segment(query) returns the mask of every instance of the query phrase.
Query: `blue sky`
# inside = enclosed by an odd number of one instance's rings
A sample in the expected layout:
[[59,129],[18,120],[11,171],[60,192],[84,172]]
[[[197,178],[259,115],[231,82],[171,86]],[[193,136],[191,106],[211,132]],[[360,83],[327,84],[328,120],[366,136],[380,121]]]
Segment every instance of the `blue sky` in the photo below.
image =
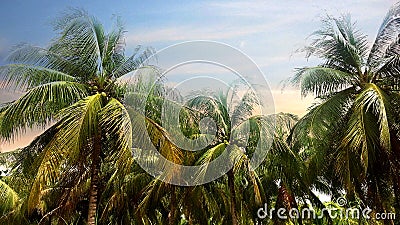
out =
[[[301,99],[298,89],[287,89],[282,92],[280,82],[293,75],[293,68],[315,64],[317,60],[306,61],[304,55],[295,52],[307,43],[306,38],[319,27],[321,17],[327,14],[337,16],[344,13],[350,13],[352,17],[357,23],[361,31],[368,35],[372,43],[381,22],[394,0],[371,0],[337,1],[326,0],[316,1],[307,0],[301,1],[296,0],[240,1],[187,1],[183,4],[179,1],[80,1],[76,0],[68,1],[15,1],[3,0],[0,4],[0,14],[2,20],[0,24],[0,65],[5,63],[4,59],[13,45],[23,42],[31,43],[35,45],[44,46],[56,35],[53,31],[50,24],[52,20],[69,7],[76,7],[83,8],[103,22],[108,29],[112,27],[112,18],[116,15],[120,16],[125,24],[127,32],[126,36],[127,52],[131,51],[138,44],[159,49],[184,41],[197,40],[212,40],[226,43],[241,50],[254,60],[265,75],[272,88],[277,110],[291,112],[302,115],[311,102],[312,98]],[[0,103],[15,98],[16,94],[0,90]]]
[[277,86],[280,81],[292,75],[293,68],[306,65],[303,54],[295,54],[295,50],[305,45],[307,36],[320,25],[320,18],[326,14],[339,15],[343,13],[350,13],[363,32],[369,35],[371,42],[384,16],[389,8],[395,1],[391,0],[321,1],[294,1],[290,0],[248,1],[186,1],[184,5],[178,1],[119,1],[115,3],[108,1],[75,1],[2,1],[0,9],[2,20],[0,27],[0,64],[4,64],[4,58],[8,53],[11,46],[23,42],[44,46],[55,36],[50,24],[52,20],[69,7],[77,7],[85,9],[97,17],[110,29],[114,15],[119,15],[125,23],[127,34],[126,40],[128,52],[138,44],[150,46],[160,49],[179,42],[199,39],[219,41],[229,44],[240,49],[250,56],[259,66],[266,75],[273,87]]

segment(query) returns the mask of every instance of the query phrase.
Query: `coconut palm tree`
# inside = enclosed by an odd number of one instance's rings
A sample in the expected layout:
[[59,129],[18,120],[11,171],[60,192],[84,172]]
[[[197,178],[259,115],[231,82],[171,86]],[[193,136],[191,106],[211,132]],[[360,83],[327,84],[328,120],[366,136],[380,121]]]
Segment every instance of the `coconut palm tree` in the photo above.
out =
[[348,198],[360,197],[366,205],[377,210],[390,210],[394,198],[400,195],[398,187],[400,178],[399,174],[399,140],[398,131],[399,113],[397,105],[399,98],[398,88],[400,79],[399,65],[400,4],[395,4],[389,11],[382,24],[372,47],[368,47],[367,38],[355,26],[348,15],[338,18],[328,17],[322,21],[323,25],[321,29],[313,33],[313,42],[304,49],[308,57],[315,56],[323,61],[319,66],[299,68],[291,82],[300,87],[303,96],[313,94],[319,100],[297,124],[291,136],[292,144],[307,162],[309,169],[309,175],[316,181],[321,179],[321,175],[325,175],[325,183],[331,187],[332,195],[340,194],[341,189],[345,188]]
[[[284,208],[288,212],[293,209],[299,210],[308,207],[307,199],[315,207],[320,209],[324,208],[324,205],[314,192],[315,187],[308,177],[306,165],[298,153],[291,146],[287,139],[298,120],[297,116],[287,113],[279,113],[274,115],[276,124],[274,132],[274,137],[272,145],[268,152],[264,161],[256,170],[265,196],[265,202],[267,205],[267,212],[263,204],[264,214],[273,217],[268,219],[259,218],[258,222],[276,224],[286,224],[288,223],[303,224],[308,221],[301,220],[306,218],[291,218],[286,214],[289,219],[285,220],[277,217],[276,211],[280,208]],[[273,210],[275,213],[267,214]]]
[[[145,223],[163,223],[176,224],[178,217],[178,206],[176,193],[180,189],[173,185],[168,184],[168,181],[152,177],[133,161],[131,170],[122,177],[111,181],[116,182],[123,181],[118,185],[114,186],[115,190],[110,190],[108,194],[112,195],[107,202],[101,217],[105,222],[110,221],[118,221],[131,222],[135,221],[140,224]],[[179,103],[166,98],[165,94],[170,93],[159,78],[159,74],[148,74],[148,76],[137,75],[131,84],[127,89],[124,100],[128,112],[132,122],[132,126],[135,127],[135,135],[133,135],[134,146],[136,150],[136,157],[142,157],[151,162],[157,161],[157,157],[145,155],[143,157],[139,152],[148,151],[149,147],[153,147],[168,160],[177,164],[182,164],[182,151],[171,140],[171,134],[161,126],[161,108],[166,101],[177,106],[182,107]],[[143,105],[145,108],[144,112],[140,109]],[[168,198],[167,202],[161,201]],[[175,95],[179,98],[179,92]],[[147,135],[149,138],[147,142],[146,140]],[[186,110],[184,106],[182,110]]]
[[[196,96],[189,101],[187,105],[191,108],[201,113],[199,120],[205,117],[212,118],[216,126],[216,136],[212,142],[197,158],[196,165],[205,165],[198,175],[200,178],[206,174],[210,168],[206,165],[218,157],[225,151],[229,151],[229,160],[233,163],[233,167],[227,172],[226,177],[217,180],[214,185],[221,187],[225,187],[229,197],[229,210],[223,213],[231,215],[224,220],[229,224],[238,224],[244,221],[243,213],[239,219],[238,210],[239,208],[237,191],[243,179],[248,180],[253,191],[251,195],[252,209],[262,205],[262,191],[260,188],[257,175],[250,165],[250,160],[256,149],[260,135],[271,135],[271,131],[273,120],[267,119],[262,122],[258,118],[261,116],[255,114],[255,109],[257,109],[257,102],[256,97],[253,92],[249,91],[244,93],[243,97],[236,103],[231,96],[235,95],[237,90],[235,89],[225,92],[215,93],[210,96]],[[258,123],[254,121],[258,121],[260,126],[251,132],[251,123]],[[246,218],[252,218],[251,213],[246,215]]]
[[[261,205],[262,193],[259,189],[256,174],[251,170],[249,160],[254,149],[250,150],[247,155],[239,148],[240,142],[247,143],[247,136],[243,135],[242,141],[240,137],[240,130],[246,131],[243,124],[253,113],[255,102],[252,93],[247,93],[239,104],[235,105],[228,101],[230,93],[211,93],[211,96],[197,95],[186,103],[182,105],[172,101],[168,103],[179,105],[180,109],[180,115],[179,122],[184,135],[192,139],[196,139],[202,135],[200,131],[200,121],[207,116],[216,123],[216,134],[213,140],[205,149],[195,152],[181,150],[171,140],[174,130],[170,131],[162,127],[160,108],[167,99],[163,98],[163,94],[154,96],[153,94],[147,95],[147,101],[154,102],[153,106],[145,107],[148,112],[148,124],[159,124],[151,128],[152,138],[152,143],[163,156],[177,164],[194,165],[206,165],[217,157],[231,145],[232,150],[230,157],[237,161],[229,176],[223,177],[209,184],[192,187],[180,187],[168,184],[157,179],[150,182],[137,194],[120,194],[136,199],[140,199],[137,205],[136,213],[140,218],[139,224],[144,223],[161,223],[176,224],[182,220],[181,216],[191,224],[202,224],[213,223],[234,224],[252,217],[245,209],[243,210],[249,217],[239,219],[237,213],[237,185],[241,183],[242,178],[249,180],[253,191],[252,199],[252,209]],[[200,181],[209,168],[205,166],[196,175]],[[133,123],[140,132],[136,135],[139,139],[143,136],[142,131],[147,129],[138,128],[140,124]],[[129,92],[127,96],[145,96],[138,91]],[[236,135],[240,138],[232,138],[237,142],[230,144],[231,135]],[[141,149],[145,150],[147,145],[140,145],[140,140],[137,140]],[[160,91],[150,91],[150,93],[164,93]],[[234,126],[237,134],[231,134]],[[135,85],[136,89],[141,87],[143,85]],[[133,98],[137,101],[144,98]],[[134,106],[131,100],[129,106]],[[134,112],[131,117],[136,117]],[[158,136],[157,133],[165,133]],[[134,179],[132,175],[129,180]],[[183,199],[178,196],[185,196]],[[209,218],[208,222],[205,218]]]
[[74,212],[79,202],[87,201],[87,224],[95,224],[99,198],[104,185],[102,171],[106,165],[112,166],[115,173],[126,172],[130,170],[132,138],[132,127],[130,117],[122,102],[124,91],[118,79],[124,75],[141,68],[152,53],[151,49],[136,48],[130,57],[125,57],[124,28],[118,19],[113,30],[107,34],[99,21],[82,10],[72,10],[54,21],[54,28],[60,34],[45,48],[24,44],[16,47],[8,58],[10,64],[1,67],[0,72],[4,78],[3,86],[21,89],[25,92],[20,98],[3,106],[0,115],[0,138],[10,141],[29,128],[53,124],[51,128],[43,134],[48,137],[38,141],[30,163],[30,170],[34,172],[27,204],[28,214],[37,213],[42,216],[62,215]]

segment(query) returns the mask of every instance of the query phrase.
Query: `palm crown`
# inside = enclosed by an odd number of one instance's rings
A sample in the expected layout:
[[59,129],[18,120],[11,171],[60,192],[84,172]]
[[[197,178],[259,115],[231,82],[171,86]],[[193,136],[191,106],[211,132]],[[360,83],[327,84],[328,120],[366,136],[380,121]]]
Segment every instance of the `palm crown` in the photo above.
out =
[[[121,102],[124,91],[117,79],[128,73],[144,67],[146,61],[153,51],[137,47],[131,57],[124,56],[124,28],[118,20],[115,27],[110,33],[105,33],[103,26],[93,17],[81,10],[72,10],[54,22],[54,28],[60,34],[46,49],[24,44],[16,47],[8,59],[12,64],[1,67],[0,72],[6,79],[5,86],[18,88],[27,91],[17,100],[7,104],[1,110],[0,131],[2,138],[10,140],[28,127],[48,125],[52,121],[53,126],[40,136],[48,138],[37,139],[40,145],[31,144],[27,150],[36,156],[33,161],[33,181],[28,198],[28,210],[30,214],[36,212],[40,214],[53,206],[43,204],[42,198],[50,192],[53,197],[59,196],[58,207],[51,212],[56,213],[58,209],[71,210],[80,201],[79,195],[89,191],[89,201],[88,224],[95,224],[99,184],[99,174],[102,166],[112,159],[116,161],[115,170],[120,171],[129,167],[132,142],[132,129],[129,114]],[[59,185],[69,187],[65,189],[55,188]]]
[[[82,215],[86,216],[88,224],[105,223],[164,223],[175,224],[186,220],[190,224],[222,223],[233,224],[260,222],[254,215],[263,202],[272,203],[270,207],[298,208],[309,199],[320,208],[324,207],[313,191],[326,192],[335,197],[345,192],[351,199],[357,197],[366,205],[377,211],[389,211],[400,198],[399,98],[398,94],[399,78],[399,44],[400,6],[395,4],[384,20],[374,44],[369,49],[366,37],[358,31],[348,17],[324,19],[322,29],[314,33],[315,40],[305,49],[307,57],[316,56],[324,61],[318,66],[299,68],[291,81],[300,87],[303,95],[314,94],[319,100],[301,120],[291,114],[254,115],[256,103],[251,93],[246,93],[238,104],[230,104],[226,93],[195,97],[182,106],[176,101],[165,98],[166,90],[162,83],[142,81],[148,78],[138,76],[131,90],[121,83],[122,77],[135,70],[148,68],[153,71],[156,67],[146,64],[153,50],[137,47],[130,58],[124,55],[124,28],[118,20],[114,29],[107,34],[97,19],[80,10],[73,10],[56,20],[54,26],[59,35],[47,48],[41,48],[24,44],[16,47],[9,58],[11,64],[0,67],[0,74],[5,78],[4,87],[13,87],[26,91],[18,100],[3,105],[0,109],[0,135],[2,139],[12,140],[25,129],[36,126],[50,126],[29,145],[18,152],[12,176],[0,179],[0,200],[5,203],[0,206],[0,223],[52,222],[55,215],[60,223],[65,217],[68,221],[82,222]],[[200,179],[210,171],[209,163],[230,148],[229,160],[234,164],[226,175],[208,184],[191,187],[178,187],[151,177],[133,161],[139,159],[132,157],[132,146],[145,153],[148,146],[153,146],[168,160],[178,164],[203,166],[196,176]],[[213,118],[216,126],[216,135],[207,147],[197,152],[188,152],[174,144],[175,132],[183,132],[185,137],[194,140],[208,135],[201,132],[200,121],[205,117]],[[161,108],[165,103],[179,107],[179,130],[164,128]],[[250,158],[259,150],[266,152],[266,159],[256,171],[251,168]],[[143,157],[150,163],[157,163],[157,156]],[[135,106],[141,105],[146,101],[144,113]],[[268,136],[269,143],[258,143],[262,138]],[[178,176],[180,171],[172,170],[166,172]],[[239,188],[244,190],[243,195],[238,194]]]
[[[374,202],[376,206],[386,209],[390,207],[392,201],[387,192],[394,194],[395,190],[380,185],[384,183],[396,184],[399,180],[398,163],[398,127],[395,121],[398,121],[398,108],[396,103],[399,98],[397,90],[399,82],[399,44],[398,40],[400,12],[397,4],[388,13],[380,29],[372,47],[368,48],[366,36],[362,35],[348,17],[344,16],[339,19],[328,17],[323,21],[324,27],[314,33],[315,40],[305,49],[307,57],[316,56],[324,61],[319,66],[299,68],[291,81],[300,87],[303,95],[313,94],[322,101],[313,106],[307,115],[303,117],[295,127],[291,137],[292,144],[297,147],[305,159],[309,160],[310,172],[316,180],[321,180],[320,175],[325,174],[333,183],[338,182],[343,185],[350,197],[355,193],[367,204]],[[377,191],[383,199],[373,199],[369,191]],[[331,163],[324,163],[327,158]],[[333,167],[334,173],[329,169]]]

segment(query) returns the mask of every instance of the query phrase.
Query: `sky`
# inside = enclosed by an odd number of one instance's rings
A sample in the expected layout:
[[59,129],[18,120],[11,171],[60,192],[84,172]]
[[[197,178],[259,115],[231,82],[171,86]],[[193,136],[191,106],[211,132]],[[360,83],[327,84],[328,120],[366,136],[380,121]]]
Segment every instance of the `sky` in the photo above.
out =
[[[240,50],[251,58],[259,67],[269,84],[274,98],[276,112],[289,112],[299,115],[304,115],[307,109],[313,102],[312,96],[301,98],[299,90],[289,87],[282,90],[282,82],[294,75],[294,68],[314,65],[320,61],[316,59],[306,60],[304,53],[296,51],[310,42],[309,35],[321,26],[320,20],[327,14],[337,16],[348,13],[362,32],[367,35],[371,44],[387,11],[396,2],[392,0],[367,0],[339,1],[323,0],[319,1],[305,0],[301,1],[295,0],[239,1],[185,1],[184,5],[181,1],[80,1],[76,0],[64,1],[18,1],[1,0],[0,5],[0,65],[6,64],[5,58],[9,53],[12,46],[21,43],[28,43],[45,47],[56,35],[51,26],[51,21],[70,7],[84,9],[99,19],[109,31],[117,15],[121,18],[125,25],[126,31],[126,49],[129,54],[137,45],[150,46],[158,50],[184,41],[199,40],[208,40],[222,42]],[[2,151],[12,149],[28,144],[33,136],[42,131],[29,131],[14,143],[1,145]],[[21,93],[15,93],[8,90],[0,90],[0,104],[17,98]]]

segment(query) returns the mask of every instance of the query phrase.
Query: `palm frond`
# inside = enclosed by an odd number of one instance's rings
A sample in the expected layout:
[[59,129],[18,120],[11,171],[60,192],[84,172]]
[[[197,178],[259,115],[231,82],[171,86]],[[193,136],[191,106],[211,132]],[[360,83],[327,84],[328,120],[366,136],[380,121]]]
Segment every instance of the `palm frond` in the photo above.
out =
[[[217,145],[209,148],[205,151],[197,161],[195,164],[200,166],[200,168],[195,175],[196,177],[196,181],[200,183],[202,182],[207,173],[207,171],[212,170],[211,172],[214,172],[218,170],[218,165],[210,164],[213,160],[221,156],[227,148],[227,147],[226,143],[221,143]],[[230,159],[225,157],[226,161]],[[225,166],[223,165],[219,165],[223,168]],[[222,170],[224,169],[219,169]]]
[[371,83],[366,85],[366,89],[362,92],[360,98],[362,95],[365,99],[360,101],[364,102],[367,112],[371,108],[373,113],[378,117],[380,135],[379,136],[380,143],[381,147],[387,151],[391,149],[390,135],[389,118],[392,112],[391,106],[389,101],[389,97],[383,90],[379,88],[376,84]]
[[383,61],[394,52],[398,51],[399,47],[398,42],[398,38],[400,23],[400,3],[396,3],[391,7],[383,21],[371,50],[368,59],[367,64],[374,69],[379,68]]
[[24,65],[27,67],[32,67],[43,68],[48,69],[52,71],[57,71],[61,73],[68,74],[72,76],[83,73],[85,69],[73,63],[69,60],[68,55],[63,55],[58,52],[54,52],[51,48],[44,48],[27,44],[20,44],[15,47],[11,53],[6,59],[13,64],[20,65]]
[[[132,154],[132,126],[130,117],[127,110],[125,108],[119,101],[115,99],[111,99],[103,108],[100,114],[100,126],[102,127],[102,131],[106,133],[107,139],[106,139],[108,144],[106,146],[110,149],[103,151],[111,155],[111,161],[115,162],[115,174],[119,173],[123,177],[130,172],[133,155]],[[113,182],[112,178],[109,182]]]
[[196,111],[200,112],[205,117],[209,117],[213,119],[216,124],[217,128],[217,137],[228,137],[231,130],[231,122],[228,110],[227,105],[223,103],[224,99],[214,97],[210,96],[204,96],[200,95],[191,99],[187,104],[191,108]]
[[87,95],[87,91],[84,85],[72,82],[58,81],[54,82],[48,83],[32,88],[25,94],[16,101],[9,105],[7,107],[0,115],[0,133],[2,137],[7,140],[11,140],[17,136],[18,132],[25,131],[26,128],[31,128],[34,126],[43,126],[49,123],[54,117],[57,112],[58,111],[67,106],[74,103]]
[[6,183],[2,180],[0,178],[0,203],[1,201],[0,210],[0,217],[15,209],[15,208],[19,203],[19,199],[20,201],[18,194]]
[[104,41],[102,53],[102,63],[105,75],[111,76],[111,72],[125,61],[124,50],[125,45],[124,34],[125,32],[124,27],[121,22],[117,19],[116,27],[109,33],[105,36]]
[[297,69],[296,74],[290,81],[292,83],[300,87],[302,96],[304,97],[311,93],[318,97],[326,96],[330,94],[344,89],[353,85],[357,84],[358,77],[356,75],[347,73],[340,70],[335,69],[321,66],[315,67],[309,67],[301,68]]
[[387,58],[381,59],[379,67],[373,68],[373,72],[377,73],[376,74],[375,78],[385,78],[384,83],[388,83],[389,85],[388,86],[394,89],[398,89],[398,88],[400,84],[400,76],[399,78],[400,70],[400,54],[396,54]]
[[342,145],[356,152],[361,151],[361,158],[365,172],[368,167],[368,158],[372,156],[376,161],[376,146],[379,146],[388,152],[391,148],[389,121],[388,115],[390,115],[390,106],[388,96],[375,84],[370,83],[365,85],[365,89],[359,94],[355,101],[354,112],[349,121],[349,127],[346,136],[344,137]]
[[40,207],[40,202],[46,188],[54,185],[56,181],[60,179],[64,171],[62,165],[67,161],[71,163],[82,157],[86,154],[91,154],[87,151],[93,136],[99,127],[98,122],[99,113],[102,107],[103,94],[97,94],[88,97],[80,101],[61,111],[59,115],[61,118],[59,126],[59,130],[37,159],[35,163],[38,166],[28,201],[28,211],[32,212],[34,208],[44,209]]
[[367,43],[366,36],[360,34],[351,21],[349,16],[343,16],[339,19],[333,18],[329,16],[323,20],[323,28],[313,33],[316,38],[305,50],[307,53],[307,57],[314,55],[322,59],[326,60],[324,64],[328,67],[352,74],[360,74],[362,67],[365,63],[363,58],[366,56],[367,50]]
[[252,91],[247,91],[237,104],[231,106],[233,109],[231,115],[232,124],[233,128],[249,118],[255,114],[255,111],[258,110],[257,107],[260,107],[260,103],[257,100],[255,93]]
[[123,62],[118,65],[112,72],[112,76],[115,78],[119,78],[129,73],[142,68],[155,69],[153,70],[157,71],[157,68],[153,66],[148,66],[151,64],[150,60],[155,60],[154,57],[155,52],[154,49],[150,48],[143,49],[143,47],[142,46],[138,46],[134,49],[134,53],[127,59]]
[[379,143],[379,131],[376,118],[370,111],[366,111],[363,107],[355,107],[349,119],[346,132],[334,155],[337,160],[335,164],[335,171],[340,181],[343,182],[350,196],[354,192],[355,180],[360,179],[364,179],[371,164],[373,164],[377,159],[378,155],[377,155]]
[[[371,109],[365,105],[371,102],[368,102],[370,97],[368,91],[359,94],[356,100],[352,114],[349,119],[348,123],[348,127],[345,135],[343,139],[340,147],[348,149],[351,153],[356,155],[359,154],[360,159],[364,169],[364,174],[367,169],[369,164],[369,160],[370,156],[376,155],[376,146],[379,146],[379,129],[377,123],[377,118],[371,113],[372,109]],[[350,156],[346,156],[347,158]]]
[[328,98],[318,105],[313,108],[302,118],[299,121],[294,127],[289,139],[292,144],[306,148],[319,145],[314,141],[325,143],[325,142],[329,136],[329,133],[334,130],[336,125],[346,113],[349,108],[351,104],[351,97],[354,91],[354,88],[349,88],[336,93],[336,94]]
[[[160,179],[166,180],[170,179],[174,176],[179,177],[179,168],[175,165],[182,165],[183,161],[183,152],[179,147],[175,145],[169,133],[160,125],[150,118],[128,106],[126,107],[131,119],[132,125],[135,129],[135,133],[133,135],[133,146],[137,151],[136,160],[140,160],[142,165],[146,164],[151,168],[164,168],[163,172],[160,176]],[[174,164],[167,164],[159,157],[163,157]]]
[[0,67],[0,76],[2,76],[4,80],[1,84],[1,88],[8,88],[12,87],[16,89],[28,90],[34,87],[48,83],[52,82],[61,81],[65,81],[72,82],[76,81],[76,78],[70,75],[51,69],[43,67],[33,66],[22,64],[11,64]]
[[284,138],[282,139],[287,139],[287,138],[290,134],[290,133],[295,126],[298,121],[299,121],[299,117],[296,115],[288,113],[277,113],[279,114],[275,114],[274,121],[275,119],[275,131],[274,129],[275,136],[280,137]]
[[86,74],[81,74],[85,80],[86,79],[103,73],[102,63],[101,59],[105,36],[103,27],[102,26],[97,19],[89,15],[86,11],[77,9],[70,9],[68,13],[62,16],[55,21],[54,26],[55,29],[61,31],[61,36],[53,44],[50,48],[51,51],[64,56],[68,58],[70,62],[75,64],[75,65],[84,67]]
[[13,166],[13,175],[16,176],[22,175],[31,178],[35,176],[37,170],[37,166],[38,166],[35,162],[46,147],[50,143],[52,139],[57,133],[59,129],[59,123],[55,123],[38,136],[34,138],[32,142],[24,148],[20,149],[17,156]]

